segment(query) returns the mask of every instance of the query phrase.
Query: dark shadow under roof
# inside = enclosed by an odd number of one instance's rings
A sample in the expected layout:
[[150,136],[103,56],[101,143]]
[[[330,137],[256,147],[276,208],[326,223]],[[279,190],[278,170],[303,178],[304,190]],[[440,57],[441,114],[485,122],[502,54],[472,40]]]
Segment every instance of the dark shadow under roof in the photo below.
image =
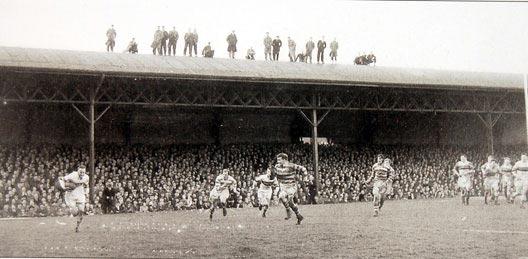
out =
[[386,85],[406,87],[456,89],[523,90],[523,78],[521,74],[510,74],[452,71],[361,66],[337,64],[327,64],[323,65],[300,63],[224,59],[195,57],[142,55],[123,53],[115,53],[6,47],[0,47],[0,69],[17,70],[23,70],[64,73],[87,74],[98,74],[102,73],[118,76],[144,76],[224,80],[270,82],[281,82],[313,84],[360,85]]

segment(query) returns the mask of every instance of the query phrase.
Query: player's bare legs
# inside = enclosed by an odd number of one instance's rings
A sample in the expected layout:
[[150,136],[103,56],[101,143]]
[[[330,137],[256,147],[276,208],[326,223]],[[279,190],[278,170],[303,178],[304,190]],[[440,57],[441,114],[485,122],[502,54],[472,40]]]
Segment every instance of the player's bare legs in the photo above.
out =
[[224,217],[227,216],[227,212],[226,203],[224,202],[220,202],[220,206],[222,209],[223,215]]
[[291,217],[291,212],[288,199],[287,197],[283,197],[280,199],[286,210],[286,215],[287,215],[285,219],[285,220],[289,220]]
[[494,188],[492,191],[493,198],[494,202],[495,205],[499,205],[499,193],[498,189]]
[[77,216],[77,221],[76,225],[75,232],[79,232],[79,229],[81,222],[82,224],[84,212],[84,204],[82,203],[78,203],[77,206],[72,209],[71,212],[74,216]]
[[268,205],[262,205],[263,210],[262,217],[266,217],[266,213],[269,207]]
[[305,218],[300,214],[300,213],[298,208],[294,201],[292,196],[291,196],[288,198],[289,202],[289,206],[295,214],[297,218],[297,225],[300,225],[302,220]]
[[379,215],[380,202],[381,198],[379,193],[375,193],[373,196],[374,213],[373,216],[376,217]]
[[381,195],[380,198],[379,205],[379,209],[380,211],[383,206],[385,198],[385,195]]
[[211,221],[212,221],[215,208],[217,206],[218,200],[214,200],[211,205],[210,211],[210,215],[209,217]]

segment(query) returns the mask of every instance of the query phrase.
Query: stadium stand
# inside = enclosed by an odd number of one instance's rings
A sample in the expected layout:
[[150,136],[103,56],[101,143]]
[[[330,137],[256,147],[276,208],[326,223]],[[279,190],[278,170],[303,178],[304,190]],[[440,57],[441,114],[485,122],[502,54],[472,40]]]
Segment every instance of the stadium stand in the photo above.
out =
[[[239,196],[230,198],[229,207],[256,207],[255,194],[251,187],[253,179],[272,163],[276,153],[284,151],[291,155],[293,161],[307,166],[311,164],[310,146],[302,144],[262,144],[217,146],[203,145],[149,146],[145,145],[121,146],[112,144],[98,146],[99,157],[96,162],[95,184],[96,202],[89,205],[89,213],[102,213],[102,193],[106,183],[111,182],[116,190],[114,205],[115,213],[129,213],[153,211],[204,209],[209,207],[208,195],[219,169],[228,166],[238,183]],[[298,198],[301,203],[344,203],[371,200],[369,188],[365,183],[376,153],[381,152],[393,158],[398,175],[390,199],[422,199],[452,197],[457,195],[455,181],[451,169],[462,149],[454,147],[408,146],[371,146],[363,149],[345,145],[321,146],[321,188],[318,197],[313,197],[309,181],[299,188]],[[3,144],[0,148],[0,204],[2,217],[51,216],[67,215],[68,211],[64,206],[59,192],[53,188],[54,180],[59,176],[67,174],[81,162],[87,160],[87,154],[71,146],[47,145],[28,145],[15,147]],[[479,166],[484,162],[485,155],[478,152],[480,148],[474,147],[466,154]],[[482,195],[482,179],[476,176],[473,195]],[[500,154],[513,155],[518,148],[508,148]]]

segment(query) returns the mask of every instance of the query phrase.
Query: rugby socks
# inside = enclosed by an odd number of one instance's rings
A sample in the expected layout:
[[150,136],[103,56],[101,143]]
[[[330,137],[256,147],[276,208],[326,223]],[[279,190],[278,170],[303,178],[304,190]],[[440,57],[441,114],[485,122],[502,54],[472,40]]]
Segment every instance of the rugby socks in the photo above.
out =
[[299,213],[297,205],[294,204],[292,200],[291,202],[290,200],[289,205],[293,211],[296,215],[297,216],[299,216]]
[[84,212],[80,211],[79,210],[78,215],[77,223],[75,231],[78,232],[79,232],[79,228],[81,223],[83,219],[83,213]]
[[262,217],[266,217],[266,213],[268,209],[268,205],[264,205],[262,206],[263,208],[263,212]]
[[291,218],[291,213],[288,203],[286,201],[282,201],[283,204],[286,210],[287,217],[285,218],[286,220]]

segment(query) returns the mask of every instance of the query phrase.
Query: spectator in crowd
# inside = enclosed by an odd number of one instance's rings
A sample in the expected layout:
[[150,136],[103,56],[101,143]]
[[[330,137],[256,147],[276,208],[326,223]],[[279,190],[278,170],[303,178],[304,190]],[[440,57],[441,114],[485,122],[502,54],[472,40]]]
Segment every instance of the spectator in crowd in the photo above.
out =
[[158,26],[157,29],[154,34],[154,38],[152,43],[151,45],[153,53],[153,55],[156,55],[157,52],[160,56],[161,54],[161,43],[163,36],[163,34],[160,28],[160,26]]
[[279,57],[280,49],[282,46],[282,42],[279,37],[278,35],[272,42],[273,52],[273,59],[274,61],[278,61]]
[[184,50],[184,55],[188,54],[187,53],[187,50],[189,50],[189,56],[193,57],[192,56],[193,40],[193,32],[192,34],[190,27],[187,33],[185,33],[184,38],[185,43]]
[[167,41],[169,38],[169,33],[166,31],[164,25],[163,27],[162,25],[161,47],[161,51],[160,55],[167,55]]
[[269,35],[269,32],[266,32],[266,35],[263,41],[264,47],[265,56],[265,60],[272,60],[272,56],[271,52],[272,46],[272,39]]
[[[209,209],[208,195],[214,184],[214,180],[224,164],[228,164],[238,185],[237,190],[241,195],[232,195],[229,205],[233,207],[245,207],[256,206],[255,193],[251,188],[254,177],[261,174],[274,161],[275,153],[284,152],[291,154],[291,160],[312,168],[311,146],[300,144],[252,144],[219,146],[206,145],[188,146],[132,146],[102,145],[97,147],[98,151],[95,173],[89,175],[94,179],[93,193],[95,197],[87,211],[95,214],[110,211],[106,198],[111,196],[114,190],[115,213],[131,213],[166,210]],[[365,148],[337,144],[320,147],[320,169],[319,190],[315,193],[317,184],[314,178],[306,178],[298,189],[297,198],[300,203],[342,203],[372,200],[371,190],[365,183],[377,153],[382,153],[393,159],[396,171],[392,191],[388,195],[388,199],[424,199],[456,197],[456,179],[451,170],[462,150],[455,147],[409,146],[372,146]],[[27,144],[19,146],[0,145],[0,204],[2,217],[42,216],[69,215],[59,192],[54,189],[54,180],[69,173],[73,166],[86,161],[87,155],[83,150],[68,146],[38,145]],[[485,161],[485,154],[477,147],[464,151],[475,164],[476,168]],[[515,147],[497,151],[497,156],[515,157],[523,147]],[[474,188],[471,195],[482,195],[482,178],[477,171],[474,180]],[[274,195],[271,203],[276,206],[278,198]]]
[[337,60],[337,57],[338,43],[335,38],[334,39],[330,44],[330,56],[332,62],[333,60],[334,64]]
[[113,52],[114,46],[115,46],[116,32],[114,28],[114,25],[111,25],[111,28],[108,29],[106,33],[107,39],[106,44],[107,48],[107,52]]
[[137,54],[138,52],[138,46],[135,40],[135,38],[132,38],[132,39],[129,43],[127,47],[127,48],[126,52],[134,54]]
[[247,52],[246,59],[253,60],[255,60],[255,55],[256,53],[252,47],[250,47]]
[[322,62],[320,63],[324,64],[324,51],[327,45],[326,46],[326,41],[324,40],[324,36],[322,36],[321,40],[318,41],[317,46],[317,63]]
[[227,36],[228,49],[227,50],[229,54],[229,58],[234,59],[235,57],[235,53],[237,50],[236,46],[237,42],[237,38],[234,30],[233,29],[232,33]]
[[296,48],[296,44],[294,40],[289,37],[288,38],[288,43],[289,53],[288,55],[290,59],[290,62],[295,62],[296,57],[295,52]]
[[119,190],[114,189],[113,183],[111,180],[107,182],[105,187],[102,193],[101,202],[102,213],[107,214],[111,212],[114,213],[116,212],[116,192]]
[[173,29],[169,32],[168,39],[168,51],[169,55],[176,55],[176,49],[177,43],[179,36],[178,32],[176,30],[174,26]]
[[210,42],[208,42],[208,44],[204,47],[202,51],[202,55],[207,58],[213,58],[214,54],[214,50],[212,50],[212,48],[210,44]]
[[[310,63],[311,64],[312,62],[312,53],[315,47],[315,45],[312,39],[312,37],[311,36],[309,40],[306,44],[306,59],[308,59],[309,57]],[[307,60],[306,61],[307,63]]]

